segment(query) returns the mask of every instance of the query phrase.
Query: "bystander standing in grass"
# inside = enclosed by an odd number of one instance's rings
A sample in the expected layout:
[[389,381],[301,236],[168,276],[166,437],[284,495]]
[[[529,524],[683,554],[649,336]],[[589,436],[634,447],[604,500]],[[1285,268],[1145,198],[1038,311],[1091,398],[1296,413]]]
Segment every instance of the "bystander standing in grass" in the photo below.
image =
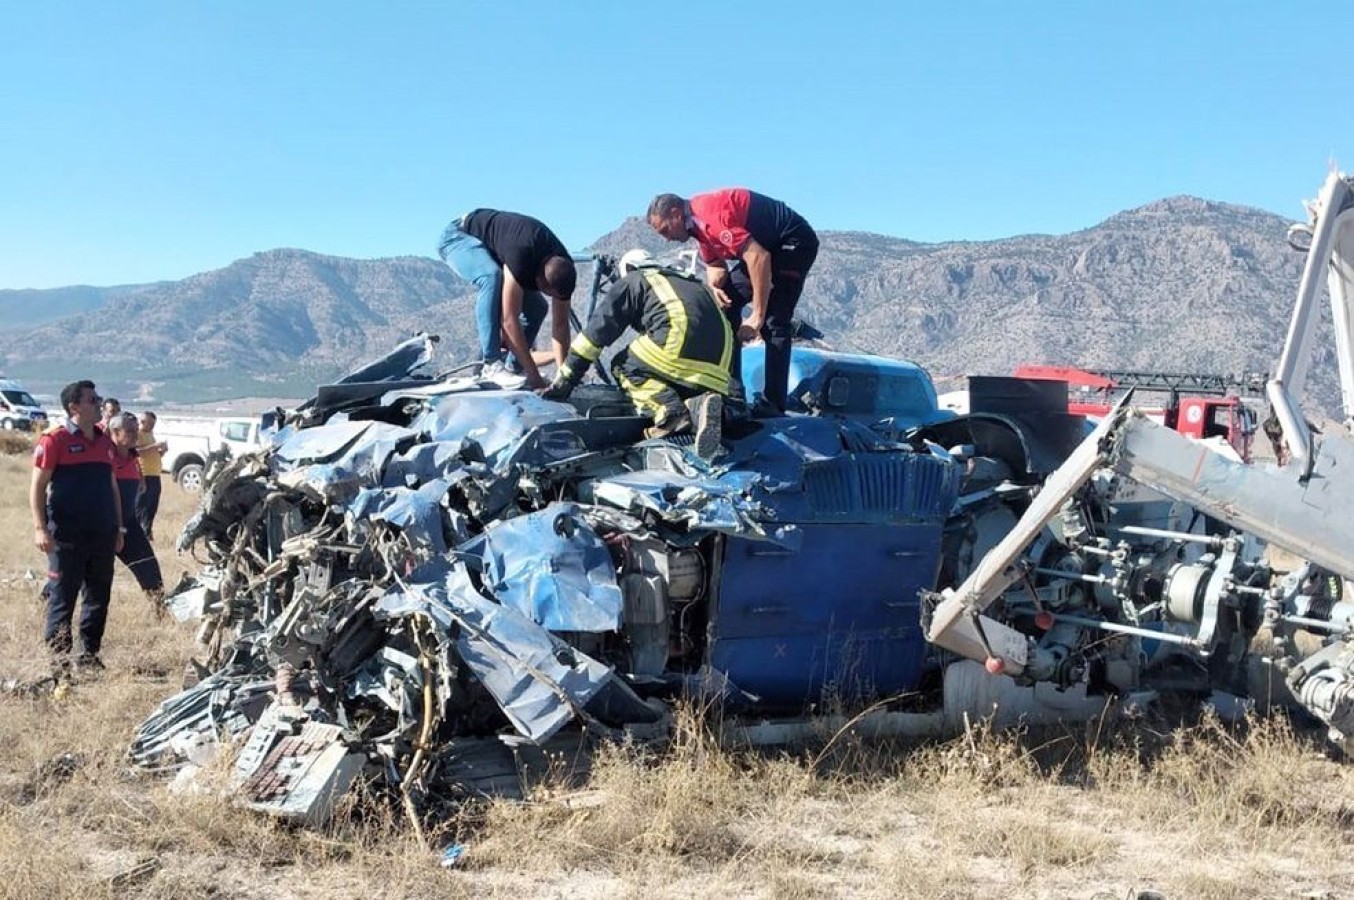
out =
[[143,489],[137,500],[136,517],[148,540],[154,541],[153,527],[161,496],[162,454],[168,450],[167,442],[157,440],[154,431],[157,421],[156,413],[144,410],[140,416],[137,446],[143,480]]
[[113,470],[119,492],[122,514],[121,525],[125,541],[116,556],[131,572],[149,599],[158,617],[163,611],[163,579],[159,563],[136,515],[138,499],[143,490],[143,479],[136,446],[138,441],[138,421],[132,413],[120,413],[108,421],[107,430],[114,447]]
[[122,413],[120,402],[117,398],[104,398],[101,407],[101,420],[100,425],[106,430],[110,419]]
[[119,525],[123,518],[118,488],[113,474],[114,448],[108,434],[99,427],[100,401],[93,382],[85,380],[66,385],[59,398],[68,418],[62,428],[42,435],[34,450],[34,464],[29,497],[37,548],[48,555],[47,615],[43,636],[54,655],[58,674],[65,673],[73,647],[72,622],[82,587],[85,591],[79,625],[82,652],[76,661],[77,667],[103,669],[99,656],[107,617],[113,577],[113,558],[123,547],[125,529]]

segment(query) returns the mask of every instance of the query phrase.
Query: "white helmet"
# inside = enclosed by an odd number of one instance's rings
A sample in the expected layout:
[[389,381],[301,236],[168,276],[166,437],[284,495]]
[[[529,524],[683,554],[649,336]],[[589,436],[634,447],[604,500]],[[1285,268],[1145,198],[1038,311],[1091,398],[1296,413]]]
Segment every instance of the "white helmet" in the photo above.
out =
[[649,252],[641,248],[627,250],[621,257],[618,264],[620,276],[624,277],[636,268],[653,267],[660,265]]

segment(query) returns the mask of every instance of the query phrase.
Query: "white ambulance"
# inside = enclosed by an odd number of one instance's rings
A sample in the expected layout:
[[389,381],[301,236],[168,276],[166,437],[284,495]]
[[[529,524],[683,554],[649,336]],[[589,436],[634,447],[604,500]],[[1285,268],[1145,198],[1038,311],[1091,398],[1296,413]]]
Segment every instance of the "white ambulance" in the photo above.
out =
[[48,421],[45,411],[25,388],[19,383],[0,375],[0,429],[40,432],[46,429]]

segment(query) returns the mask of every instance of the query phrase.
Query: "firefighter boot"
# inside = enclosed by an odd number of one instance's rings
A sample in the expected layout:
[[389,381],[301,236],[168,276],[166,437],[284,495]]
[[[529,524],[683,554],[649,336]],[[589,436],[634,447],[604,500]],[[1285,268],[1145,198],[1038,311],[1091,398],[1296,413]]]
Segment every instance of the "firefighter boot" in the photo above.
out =
[[685,401],[695,432],[695,453],[703,459],[711,461],[723,454],[722,437],[722,425],[724,405],[723,398],[720,394],[711,392],[703,394]]
[[687,410],[683,409],[680,413],[668,413],[661,422],[657,422],[652,426],[644,429],[643,436],[647,439],[660,439],[690,433],[693,426],[692,420]]

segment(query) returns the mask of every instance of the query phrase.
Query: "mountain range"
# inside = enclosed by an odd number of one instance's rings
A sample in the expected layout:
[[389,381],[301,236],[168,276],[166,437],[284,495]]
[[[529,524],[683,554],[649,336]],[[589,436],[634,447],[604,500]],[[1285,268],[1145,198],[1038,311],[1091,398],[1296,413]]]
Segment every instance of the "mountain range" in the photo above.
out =
[[[1269,370],[1282,344],[1303,261],[1284,241],[1288,220],[1263,210],[1181,196],[1120,213],[1093,227],[1066,235],[1026,235],[991,241],[924,243],[862,232],[827,231],[798,311],[838,348],[913,359],[938,376],[1009,373],[1020,362],[1217,373]],[[449,368],[474,356],[473,290],[438,260],[418,257],[364,260],[327,256],[296,249],[273,249],[182,280],[108,288],[0,291],[0,369],[47,393],[74,377],[94,377],[104,391],[163,400],[201,400],[243,396],[297,397],[421,329],[442,335],[439,365]],[[630,247],[672,251],[642,220],[630,218],[589,249],[617,255]],[[1326,325],[1311,377],[1317,406],[1334,406],[1333,348]]]

